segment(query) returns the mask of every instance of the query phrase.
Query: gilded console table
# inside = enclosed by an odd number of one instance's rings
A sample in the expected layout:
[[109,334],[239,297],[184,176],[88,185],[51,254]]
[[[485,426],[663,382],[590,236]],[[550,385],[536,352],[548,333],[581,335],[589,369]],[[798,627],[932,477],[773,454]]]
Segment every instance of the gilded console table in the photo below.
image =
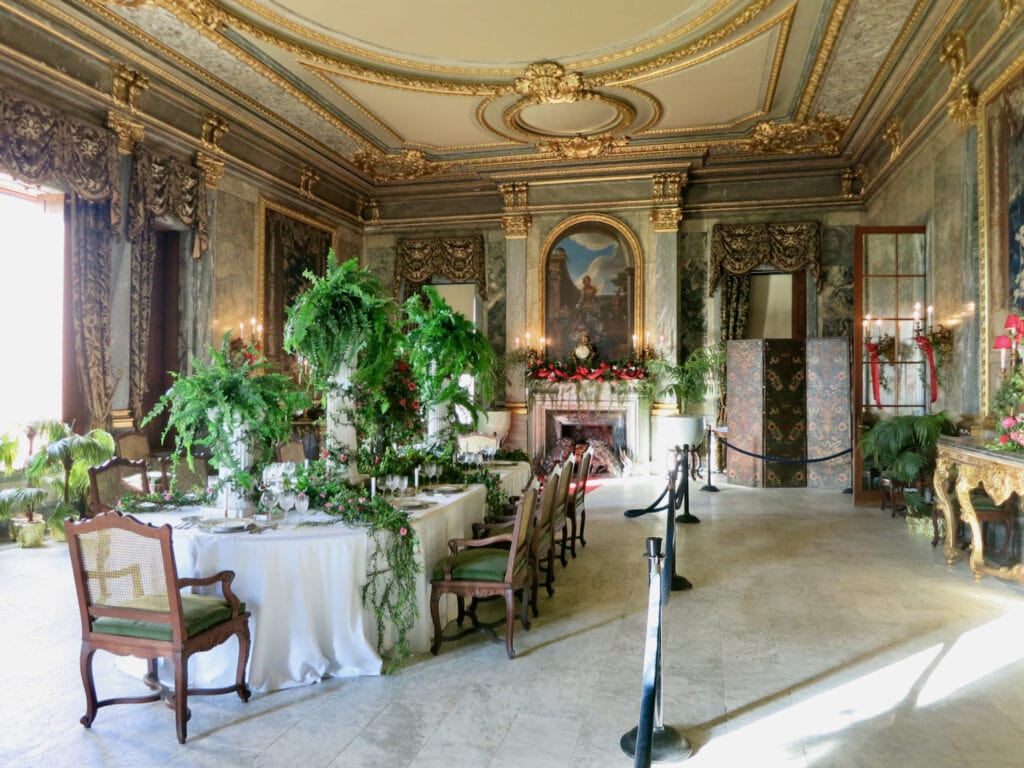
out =
[[976,580],[985,574],[1024,582],[1024,565],[1018,564],[1011,567],[991,567],[984,563],[984,539],[979,521],[971,500],[970,492],[982,484],[986,494],[997,504],[1002,504],[1014,491],[1024,497],[1024,455],[985,448],[982,439],[969,437],[942,437],[938,440],[936,470],[934,476],[934,489],[936,498],[946,523],[944,552],[948,563],[952,565],[959,556],[956,539],[957,530],[956,517],[948,492],[950,478],[955,475],[955,491],[959,506],[959,518],[970,526],[972,545],[969,563]]

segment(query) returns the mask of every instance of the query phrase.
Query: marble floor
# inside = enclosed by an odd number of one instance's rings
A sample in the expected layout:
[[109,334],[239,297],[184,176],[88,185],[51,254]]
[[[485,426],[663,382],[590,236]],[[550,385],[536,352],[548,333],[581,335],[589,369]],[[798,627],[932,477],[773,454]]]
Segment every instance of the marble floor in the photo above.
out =
[[[1024,763],[1024,586],[988,578],[976,583],[963,562],[948,568],[941,551],[884,512],[852,506],[851,496],[832,491],[747,489],[728,485],[716,476],[721,493],[693,492],[692,508],[701,524],[678,527],[677,572],[694,583],[691,591],[673,593],[664,621],[664,722],[682,732],[693,746],[692,768],[795,766],[803,768],[1008,768]],[[455,766],[471,768],[625,768],[634,762],[620,750],[619,738],[638,721],[648,571],[643,555],[645,537],[664,535],[665,513],[625,519],[622,510],[646,505],[660,491],[660,480],[608,480],[588,496],[587,546],[565,570],[558,566],[555,597],[542,596],[541,614],[530,631],[517,630],[515,661],[480,634],[443,646],[439,656],[419,655],[400,673],[389,677],[327,680],[314,686],[256,695],[245,705],[232,695],[193,699],[188,744],[177,745],[172,712],[159,704],[105,708],[89,731],[78,725],[85,706],[77,667],[79,626],[64,544],[29,550],[0,546],[3,605],[0,642],[0,764],[14,766],[282,766],[368,768]],[[101,697],[139,685],[100,655],[97,664]]]

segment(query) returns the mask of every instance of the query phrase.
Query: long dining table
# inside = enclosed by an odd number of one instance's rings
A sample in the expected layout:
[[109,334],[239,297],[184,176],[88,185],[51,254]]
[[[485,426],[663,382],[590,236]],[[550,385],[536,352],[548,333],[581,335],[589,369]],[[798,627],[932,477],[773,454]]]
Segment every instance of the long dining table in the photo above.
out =
[[[207,575],[226,569],[236,572],[232,588],[251,613],[250,628],[252,640],[248,674],[249,686],[256,691],[268,691],[315,683],[327,676],[337,677],[381,674],[382,660],[377,651],[377,623],[373,610],[362,607],[362,591],[373,566],[371,534],[367,528],[340,524],[302,526],[302,516],[291,513],[285,522],[254,535],[243,529],[187,523],[188,519],[224,517],[222,512],[208,508],[183,507],[138,516],[147,523],[179,525],[173,536],[176,564],[180,577]],[[486,494],[483,484],[423,491],[412,499],[422,499],[425,508],[409,511],[411,527],[420,540],[417,558],[422,567],[416,585],[418,616],[407,638],[414,653],[428,651],[433,633],[429,609],[430,573],[434,565],[448,554],[448,539],[471,537],[473,523],[483,520]],[[235,639],[190,659],[190,679],[195,686],[215,686],[231,684],[238,653]],[[458,610],[454,599],[442,603],[443,617],[453,618]],[[394,646],[394,629],[385,625],[384,653]],[[324,513],[312,510],[304,516],[307,523],[326,520]]]

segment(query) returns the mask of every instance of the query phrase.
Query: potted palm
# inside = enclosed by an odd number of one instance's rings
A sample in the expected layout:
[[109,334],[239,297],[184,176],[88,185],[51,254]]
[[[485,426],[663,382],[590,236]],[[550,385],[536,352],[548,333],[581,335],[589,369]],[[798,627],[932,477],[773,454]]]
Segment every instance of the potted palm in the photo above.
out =
[[[84,434],[77,434],[70,425],[57,422],[49,422],[39,425],[39,431],[47,440],[46,444],[29,458],[25,471],[26,480],[33,486],[48,485],[58,496],[57,504],[48,512],[45,521],[56,538],[62,538],[64,518],[78,517],[84,512],[85,500],[89,485],[88,467],[103,463],[114,455],[115,443],[111,434],[102,429],[94,429]],[[33,508],[26,509],[29,523],[33,522]]]
[[664,430],[672,435],[672,444],[696,446],[701,443],[704,433],[704,415],[687,415],[687,407],[703,404],[710,387],[720,382],[725,360],[724,345],[714,344],[692,351],[680,365],[659,357],[647,362],[648,373],[658,381],[655,387],[658,395],[669,394],[676,399],[677,414],[662,417]]
[[273,461],[276,446],[291,437],[292,415],[308,406],[308,397],[297,388],[290,377],[270,369],[267,361],[255,346],[233,350],[229,333],[224,335],[220,349],[209,349],[209,362],[193,358],[191,375],[172,374],[173,383],[142,422],[143,426],[166,410],[168,419],[163,438],[174,432],[175,451],[185,455],[191,464],[194,451],[201,448],[207,450],[213,463],[218,467],[222,494],[218,503],[228,509],[248,509],[250,496],[263,466]]

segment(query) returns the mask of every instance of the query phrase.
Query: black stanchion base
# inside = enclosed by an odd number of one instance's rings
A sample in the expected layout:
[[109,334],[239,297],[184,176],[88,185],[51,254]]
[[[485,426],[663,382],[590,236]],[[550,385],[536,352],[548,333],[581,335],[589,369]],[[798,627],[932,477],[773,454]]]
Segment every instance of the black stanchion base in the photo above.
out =
[[687,512],[683,514],[678,515],[674,518],[676,523],[685,524],[695,524],[700,522],[699,518]]
[[675,574],[672,576],[671,587],[671,591],[684,591],[692,589],[692,583],[684,577]]
[[653,506],[641,509],[633,509],[625,510],[623,514],[628,518],[633,518],[650,513],[656,513],[668,509],[667,505],[657,506],[658,507]]
[[[651,755],[651,762],[655,763],[664,762],[678,762],[686,759],[692,755],[692,747],[686,738],[678,731],[669,726],[655,728],[653,732]],[[635,757],[638,727],[635,727],[621,737],[619,745],[628,756]]]
[[703,486],[700,487],[699,490],[707,492],[719,492],[720,489],[709,482]]

